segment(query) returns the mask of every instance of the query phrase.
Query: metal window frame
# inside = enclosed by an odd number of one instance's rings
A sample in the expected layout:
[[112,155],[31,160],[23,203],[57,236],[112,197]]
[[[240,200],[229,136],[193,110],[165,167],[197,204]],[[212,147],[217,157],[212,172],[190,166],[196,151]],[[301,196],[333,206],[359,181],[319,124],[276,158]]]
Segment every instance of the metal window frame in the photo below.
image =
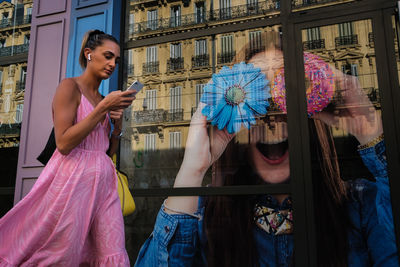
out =
[[[396,61],[391,16],[395,15],[398,23],[398,13],[396,13],[397,1],[393,0],[364,0],[292,12],[291,1],[281,1],[281,16],[260,20],[248,21],[238,24],[234,24],[188,32],[177,32],[169,35],[159,36],[132,41],[128,41],[122,44],[123,50],[196,38],[201,38],[262,27],[277,25],[282,25],[285,72],[285,79],[287,83],[288,125],[291,183],[287,184],[252,186],[236,186],[181,188],[164,188],[134,189],[132,193],[137,197],[184,196],[199,195],[203,196],[210,195],[268,194],[291,193],[294,200],[294,215],[296,219],[295,238],[295,264],[299,266],[317,266],[316,257],[316,248],[311,177],[311,161],[310,157],[306,105],[302,40],[301,31],[308,28],[331,25],[343,22],[371,19],[373,27],[376,57],[376,67],[381,97],[383,126],[385,134],[386,150],[388,158],[388,168],[394,221],[396,232],[397,246],[400,254],[400,180],[393,178],[400,174],[400,105],[394,105],[400,102],[399,80]],[[122,13],[120,25],[124,25],[126,13]],[[120,68],[119,80],[123,81],[123,68]],[[125,32],[121,31],[121,40],[125,40]],[[122,10],[126,10],[127,4],[124,0]],[[215,63],[213,58],[213,70],[215,70]]]

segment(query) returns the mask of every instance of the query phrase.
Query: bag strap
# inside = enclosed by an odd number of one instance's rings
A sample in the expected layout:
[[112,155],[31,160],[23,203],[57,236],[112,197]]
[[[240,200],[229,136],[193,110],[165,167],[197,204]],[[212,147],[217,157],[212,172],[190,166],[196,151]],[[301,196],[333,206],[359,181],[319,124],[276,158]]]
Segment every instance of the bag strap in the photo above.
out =
[[125,202],[125,193],[124,184],[121,177],[120,176],[118,172],[119,171],[116,171],[117,175],[118,178],[121,185],[122,191],[122,210],[124,210]]

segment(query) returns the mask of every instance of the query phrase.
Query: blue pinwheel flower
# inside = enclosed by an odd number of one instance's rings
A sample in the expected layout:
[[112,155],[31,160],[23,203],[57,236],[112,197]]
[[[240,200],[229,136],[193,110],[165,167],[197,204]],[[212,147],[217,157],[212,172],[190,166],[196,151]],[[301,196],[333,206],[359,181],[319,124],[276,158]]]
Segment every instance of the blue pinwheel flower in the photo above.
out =
[[203,108],[202,113],[210,120],[212,125],[217,125],[220,130],[226,127],[229,133],[237,133],[240,129],[242,124],[250,130],[250,125],[256,123],[255,116],[262,116],[266,114],[269,105],[268,100],[270,96],[269,89],[269,82],[259,68],[255,68],[252,64],[247,64],[243,62],[234,65],[232,69],[226,66],[223,67],[219,73],[212,75],[212,83],[208,83],[204,88],[204,92],[200,100],[207,105]]

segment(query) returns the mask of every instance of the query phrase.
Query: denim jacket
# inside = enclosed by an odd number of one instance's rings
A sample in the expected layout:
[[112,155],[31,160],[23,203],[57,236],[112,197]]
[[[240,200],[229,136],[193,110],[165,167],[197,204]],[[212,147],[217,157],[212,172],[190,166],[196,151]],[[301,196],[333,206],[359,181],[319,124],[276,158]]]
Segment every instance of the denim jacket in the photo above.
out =
[[[375,146],[359,151],[365,164],[377,180],[373,182],[364,179],[360,179],[350,182],[349,191],[350,199],[348,205],[349,217],[354,228],[349,229],[348,237],[349,243],[348,267],[373,266],[399,266],[392,215],[388,179],[387,175],[384,140]],[[140,267],[156,266],[160,267],[173,266],[207,266],[205,255],[203,248],[207,241],[203,228],[203,220],[189,215],[167,214],[162,206],[158,214],[153,231],[140,250],[135,266]],[[293,234],[270,235],[255,225],[253,231],[258,250],[259,260],[259,266],[287,266],[291,265],[293,250]],[[199,201],[199,208],[196,215],[202,216],[204,212],[204,205]],[[284,200],[280,209],[286,205]],[[278,205],[277,201],[271,205]]]

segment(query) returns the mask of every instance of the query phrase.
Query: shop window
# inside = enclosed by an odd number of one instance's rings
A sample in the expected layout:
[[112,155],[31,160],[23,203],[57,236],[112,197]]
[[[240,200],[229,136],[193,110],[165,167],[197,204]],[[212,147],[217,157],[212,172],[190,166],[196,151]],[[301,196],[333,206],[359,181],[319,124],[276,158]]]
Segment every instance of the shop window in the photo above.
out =
[[[183,17],[181,13],[169,5],[158,7],[160,14],[157,26],[165,31],[161,36],[154,32],[142,32],[134,37],[146,44],[154,44],[154,47],[140,46],[131,41],[126,43],[127,49],[137,49],[139,57],[147,63],[155,62],[165,64],[158,73],[142,78],[152,90],[146,90],[145,97],[132,104],[132,122],[125,124],[126,132],[133,132],[130,143],[121,153],[121,167],[134,182],[138,193],[145,196],[137,202],[138,210],[147,216],[139,216],[128,223],[135,237],[140,236],[142,240],[133,239],[133,255],[137,255],[140,247],[153,229],[156,215],[163,200],[151,195],[157,195],[161,187],[172,187],[183,158],[178,150],[188,148],[187,138],[193,116],[204,93],[205,86],[218,80],[221,85],[227,85],[239,75],[232,74],[217,75],[242,61],[265,74],[265,79],[250,81],[251,87],[265,89],[270,93],[259,102],[268,103],[267,114],[254,117],[249,129],[242,126],[219,159],[207,172],[199,187],[186,190],[168,188],[167,194],[175,196],[200,195],[212,203],[232,205],[220,222],[211,219],[207,229],[218,234],[221,229],[229,233],[235,232],[237,225],[228,231],[224,228],[232,221],[227,217],[241,205],[251,204],[249,212],[263,210],[250,201],[269,200],[276,194],[293,194],[293,208],[297,212],[293,223],[301,229],[289,237],[298,241],[287,241],[294,245],[283,265],[316,266],[328,265],[335,260],[335,255],[331,254],[327,264],[319,263],[313,244],[325,251],[332,252],[319,241],[315,241],[315,228],[329,228],[336,219],[326,220],[324,202],[329,190],[324,191],[313,188],[322,182],[331,183],[329,179],[323,180],[327,167],[332,172],[346,201],[346,184],[356,180],[354,189],[358,190],[357,178],[364,178],[374,184],[375,179],[357,152],[358,140],[342,127],[352,126],[342,118],[346,113],[350,82],[359,83],[358,89],[373,101],[368,108],[374,111],[374,117],[368,117],[366,122],[372,122],[381,115],[380,90],[378,82],[383,74],[376,71],[375,49],[369,45],[368,33],[373,31],[371,20],[364,20],[366,13],[357,22],[357,17],[351,17],[352,22],[344,22],[351,12],[349,7],[361,1],[344,1],[342,15],[330,18],[329,10],[339,10],[342,1],[335,0],[319,1],[266,1],[248,0],[238,3],[227,0],[213,1],[213,13],[207,14],[210,2],[194,2],[194,16]],[[208,108],[202,110],[212,119],[207,120],[207,132],[211,141],[217,141],[212,126],[226,119],[217,114],[222,108],[212,104],[223,93],[220,88],[213,88],[216,94],[202,98]],[[278,200],[285,204],[284,212],[276,215],[285,218],[281,235],[291,233],[292,198]],[[283,9],[281,14],[275,9],[273,15],[247,16],[245,11],[271,9],[281,5]],[[318,230],[318,238],[327,239],[345,236],[345,232],[323,231]],[[273,231],[267,221],[262,219],[255,223],[255,229],[262,231]],[[317,119],[319,114],[323,115],[330,112],[334,115],[331,125]],[[192,64],[171,66],[174,61],[184,56],[192,60]],[[273,171],[264,162],[274,166],[285,163],[285,169],[269,176]],[[280,176],[285,182],[265,182],[274,175]],[[308,17],[308,9],[319,7],[311,12],[320,13],[315,17]],[[241,113],[239,118],[245,123],[252,119]],[[338,209],[340,216],[348,210],[346,204]],[[146,26],[146,11],[138,11]],[[298,41],[303,44],[304,56],[297,49]],[[185,28],[168,29],[170,25],[184,25]],[[272,25],[273,21],[284,21],[283,34],[281,24]],[[239,86],[234,88],[240,97],[244,97]],[[256,220],[273,214],[260,213]],[[303,62],[305,69],[304,77],[299,71]],[[225,100],[233,95],[223,94],[226,104],[233,105]],[[204,21],[211,22],[195,26],[189,23],[200,23]],[[290,62],[290,68],[285,69],[284,62]],[[243,232],[241,240],[245,240],[248,232]],[[267,251],[260,260],[265,260],[269,255]],[[302,92],[307,99],[297,99]],[[321,169],[321,158],[325,164],[326,169]],[[292,94],[286,99],[286,89]],[[221,223],[213,230],[213,223]],[[242,266],[258,265],[254,264],[236,264]],[[231,23],[223,20],[227,18],[233,19]],[[285,87],[284,78],[290,78]],[[360,105],[351,107],[360,111]],[[284,29],[288,22],[291,30]],[[294,57],[284,60],[284,55]],[[264,167],[256,167],[260,161]],[[259,98],[259,93],[250,96]],[[147,111],[142,111],[142,102]],[[285,40],[285,51],[281,46]],[[181,71],[168,72],[179,68]],[[219,117],[219,122],[211,118]],[[186,18],[194,19],[187,23]],[[144,118],[138,119],[141,112]],[[322,17],[324,11],[328,16]],[[165,18],[170,14],[171,20]],[[154,218],[150,223],[148,217]]]

